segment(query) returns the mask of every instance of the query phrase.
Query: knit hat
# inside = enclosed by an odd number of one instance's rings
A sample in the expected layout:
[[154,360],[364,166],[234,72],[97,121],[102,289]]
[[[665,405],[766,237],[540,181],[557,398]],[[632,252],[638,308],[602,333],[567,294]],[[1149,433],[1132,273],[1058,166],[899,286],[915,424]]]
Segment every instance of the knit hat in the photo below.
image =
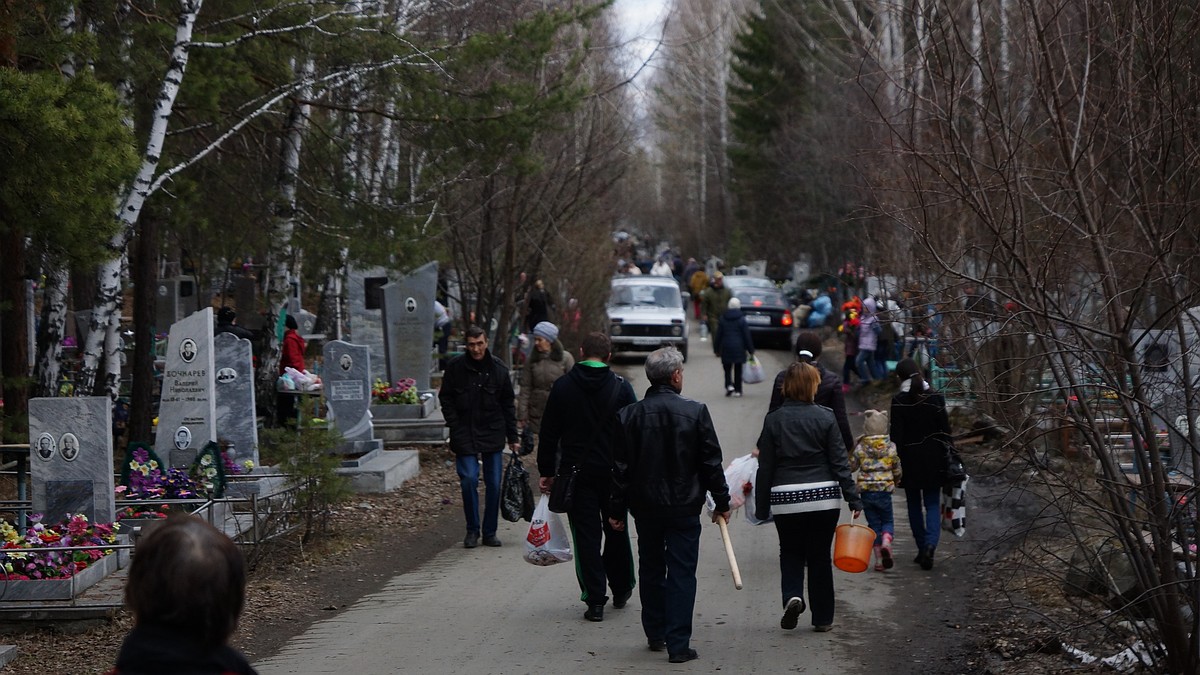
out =
[[815,361],[820,355],[822,351],[822,342],[819,334],[813,331],[801,331],[796,338],[795,349],[796,356],[799,358],[804,358],[809,361]]
[[889,415],[887,412],[878,410],[867,410],[863,412],[864,418],[864,434],[868,436],[878,436],[887,435],[889,430]]
[[533,333],[534,337],[541,337],[552,343],[557,339],[559,332],[559,328],[552,323],[547,321],[542,321],[534,326]]
[[728,309],[741,309],[741,301],[736,297],[732,297],[728,302]]

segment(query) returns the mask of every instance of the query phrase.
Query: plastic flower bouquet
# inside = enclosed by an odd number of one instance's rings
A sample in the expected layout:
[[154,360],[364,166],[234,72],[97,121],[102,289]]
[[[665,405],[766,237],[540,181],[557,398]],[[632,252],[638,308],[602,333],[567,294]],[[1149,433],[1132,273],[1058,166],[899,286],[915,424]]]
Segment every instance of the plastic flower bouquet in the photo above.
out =
[[53,579],[70,577],[112,552],[112,549],[99,548],[75,551],[58,550],[69,547],[93,546],[102,547],[116,543],[117,524],[91,524],[84,514],[69,515],[62,523],[51,525],[44,524],[42,514],[32,514],[27,532],[22,535],[9,523],[0,521],[0,565],[9,580],[30,580]]
[[373,402],[379,404],[420,404],[420,398],[413,379],[405,378],[397,381],[394,385],[390,385],[376,378],[372,390]]

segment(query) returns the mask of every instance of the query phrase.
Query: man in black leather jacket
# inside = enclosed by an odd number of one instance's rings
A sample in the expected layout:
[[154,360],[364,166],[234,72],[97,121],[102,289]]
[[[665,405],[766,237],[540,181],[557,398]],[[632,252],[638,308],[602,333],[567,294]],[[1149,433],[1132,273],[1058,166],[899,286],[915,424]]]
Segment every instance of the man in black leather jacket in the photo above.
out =
[[463,547],[474,548],[479,542],[481,526],[479,515],[478,485],[481,461],[486,492],[482,525],[483,543],[487,546],[501,546],[497,533],[503,459],[502,454],[506,439],[514,453],[518,445],[514,391],[508,367],[487,349],[487,339],[483,329],[471,325],[464,334],[466,353],[451,360],[445,369],[439,399],[450,435],[450,446],[456,457],[456,467],[460,481],[467,532]]
[[620,428],[614,443],[614,485],[610,523],[616,530],[624,529],[627,510],[637,518],[642,625],[652,651],[668,650],[670,663],[683,663],[697,658],[697,652],[690,647],[701,526],[698,517],[706,501],[705,492],[711,492],[715,505],[713,520],[729,519],[730,497],[722,466],[722,453],[708,409],[704,404],[682,397],[683,357],[673,346],[650,353],[644,366],[651,385],[642,401],[626,407],[619,414]]

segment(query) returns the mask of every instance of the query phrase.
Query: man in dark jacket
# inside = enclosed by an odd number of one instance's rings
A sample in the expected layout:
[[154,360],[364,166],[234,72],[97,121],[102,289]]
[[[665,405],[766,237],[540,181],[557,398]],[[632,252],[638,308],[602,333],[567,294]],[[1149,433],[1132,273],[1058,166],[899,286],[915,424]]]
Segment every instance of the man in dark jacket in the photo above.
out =
[[463,547],[474,548],[478,544],[481,531],[479,512],[478,487],[481,457],[486,490],[484,514],[482,525],[483,543],[487,546],[501,546],[497,533],[503,459],[502,454],[506,440],[514,453],[517,449],[518,439],[513,387],[507,366],[489,352],[485,332],[477,326],[470,326],[465,333],[465,353],[451,360],[445,369],[439,399],[450,435],[450,446],[456,457],[456,468],[460,481],[467,531]]
[[213,334],[230,333],[241,339],[253,340],[254,336],[252,332],[236,324],[236,312],[230,307],[225,306],[219,309],[217,313],[217,322]]
[[[818,405],[829,408],[833,411],[844,446],[849,453],[855,446],[848,421],[840,378],[821,364],[819,359],[822,349],[822,342],[817,331],[801,331],[796,338],[795,349],[797,360],[806,362],[817,368],[821,375],[821,380],[814,401]],[[773,412],[783,404],[782,387],[787,368],[778,373],[774,381],[768,412]]]
[[634,584],[632,552],[628,532],[615,531],[609,523],[609,500],[612,490],[612,463],[611,436],[615,427],[617,410],[637,401],[631,385],[605,365],[611,354],[611,342],[605,334],[593,332],[585,338],[580,349],[581,360],[552,386],[542,418],[538,453],[539,487],[544,494],[552,489],[555,478],[577,472],[572,502],[567,513],[574,539],[577,577],[582,592],[581,599],[589,606],[583,617],[590,621],[602,621],[604,607],[608,599],[605,593],[606,585],[612,589],[613,608],[623,608],[631,595]]
[[715,503],[713,521],[729,518],[730,495],[722,467],[722,453],[708,408],[704,404],[682,397],[683,357],[674,347],[654,351],[646,358],[645,371],[651,385],[643,401],[622,409],[618,416],[620,424],[614,446],[614,483],[611,524],[618,532],[624,528],[627,510],[636,518],[639,540],[639,567],[641,579],[642,623],[651,651],[668,650],[670,663],[682,663],[698,658],[695,650],[690,648],[701,527],[698,518],[709,491]]

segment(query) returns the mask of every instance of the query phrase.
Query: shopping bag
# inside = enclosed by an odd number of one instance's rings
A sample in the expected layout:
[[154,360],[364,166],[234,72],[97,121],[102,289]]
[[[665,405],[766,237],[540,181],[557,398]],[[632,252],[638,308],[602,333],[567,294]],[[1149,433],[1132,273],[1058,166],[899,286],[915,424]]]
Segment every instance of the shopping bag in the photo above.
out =
[[534,509],[534,498],[529,482],[529,474],[516,454],[512,454],[503,476],[501,494],[501,517],[510,522],[517,522],[522,519],[531,522]]
[[762,365],[752,353],[743,366],[743,382],[747,384],[754,384],[762,382],[765,376]]
[[[729,487],[731,496],[730,505],[731,511],[741,507],[747,502],[747,495],[752,490],[758,467],[758,459],[751,454],[747,454],[733,460],[725,470],[726,483]],[[752,502],[750,508],[753,508]]]
[[542,495],[538,500],[526,538],[524,559],[529,563],[540,566],[548,566],[569,561],[573,558],[567,533],[559,515],[550,511],[548,496]]

